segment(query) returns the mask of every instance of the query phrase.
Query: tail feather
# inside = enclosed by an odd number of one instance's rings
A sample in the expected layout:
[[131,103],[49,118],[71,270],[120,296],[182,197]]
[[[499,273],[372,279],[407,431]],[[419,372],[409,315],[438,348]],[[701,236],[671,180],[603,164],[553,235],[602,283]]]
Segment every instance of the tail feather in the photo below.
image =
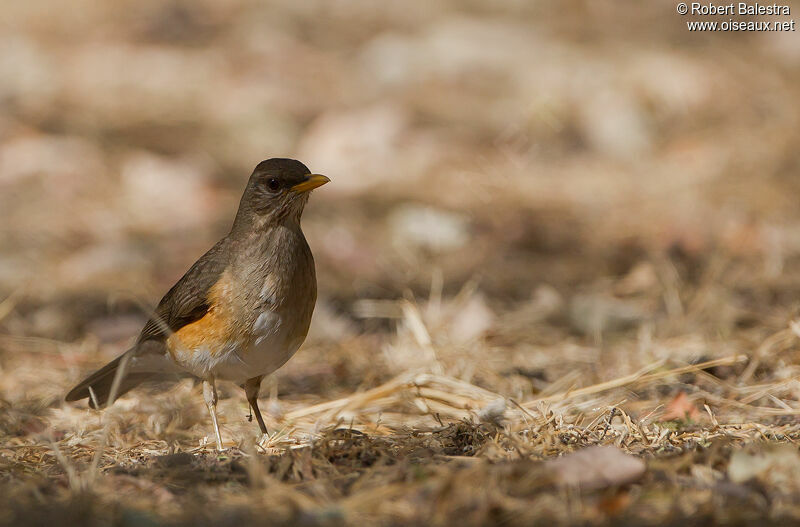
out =
[[[89,398],[89,403],[92,408],[102,407],[106,405],[110,396],[115,377],[125,354],[123,354],[92,374],[72,389],[65,397],[65,401],[77,401],[85,398]],[[132,372],[123,372],[123,376],[120,380],[115,397],[118,397],[126,393],[151,377],[152,373]]]

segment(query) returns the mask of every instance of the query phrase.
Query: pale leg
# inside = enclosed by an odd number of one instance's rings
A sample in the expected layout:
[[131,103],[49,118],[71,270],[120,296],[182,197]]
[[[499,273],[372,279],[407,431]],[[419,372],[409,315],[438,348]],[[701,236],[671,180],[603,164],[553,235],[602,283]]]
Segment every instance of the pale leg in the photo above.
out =
[[215,386],[214,378],[213,377],[203,381],[203,391],[204,399],[211,415],[213,425],[216,439],[217,448],[218,452],[223,450],[221,436],[218,423],[216,411],[217,399],[217,392]]

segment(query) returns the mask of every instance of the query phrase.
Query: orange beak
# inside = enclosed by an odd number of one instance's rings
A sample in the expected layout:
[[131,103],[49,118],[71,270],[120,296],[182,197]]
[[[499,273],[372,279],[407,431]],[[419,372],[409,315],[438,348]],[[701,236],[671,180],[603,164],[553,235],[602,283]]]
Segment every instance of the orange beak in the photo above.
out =
[[290,191],[291,190],[295,192],[307,192],[323,185],[329,182],[331,180],[329,178],[323,175],[317,174],[309,174],[304,181],[291,187]]

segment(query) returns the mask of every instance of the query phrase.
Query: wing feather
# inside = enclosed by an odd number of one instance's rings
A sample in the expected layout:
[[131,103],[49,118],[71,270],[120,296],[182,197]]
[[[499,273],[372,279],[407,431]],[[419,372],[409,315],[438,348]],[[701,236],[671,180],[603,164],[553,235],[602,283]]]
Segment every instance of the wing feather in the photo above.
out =
[[227,238],[224,238],[202,256],[166,294],[159,303],[153,315],[143,328],[137,341],[137,346],[148,340],[164,340],[172,333],[184,326],[202,318],[207,312],[210,307],[208,297],[209,291],[217,282],[229,263],[229,253],[226,246]]

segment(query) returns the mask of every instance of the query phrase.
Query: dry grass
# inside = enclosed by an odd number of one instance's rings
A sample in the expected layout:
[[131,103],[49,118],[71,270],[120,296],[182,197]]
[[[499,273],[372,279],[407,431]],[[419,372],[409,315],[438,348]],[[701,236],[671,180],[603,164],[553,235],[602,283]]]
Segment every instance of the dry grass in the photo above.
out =
[[[514,525],[546,520],[561,523],[668,523],[690,515],[716,521],[796,517],[797,484],[776,478],[753,459],[771,459],[768,445],[800,441],[795,381],[777,368],[764,368],[765,355],[790,365],[797,350],[797,327],[794,323],[764,339],[760,346],[735,346],[741,340],[700,341],[693,336],[662,338],[635,331],[602,339],[602,345],[577,345],[582,339],[563,334],[554,350],[538,360],[559,360],[542,375],[513,357],[538,356],[507,345],[502,349],[487,345],[486,337],[456,343],[451,331],[474,293],[449,301],[361,303],[359,316],[393,316],[397,329],[359,344],[366,336],[352,338],[347,347],[370,346],[374,352],[405,350],[416,369],[382,360],[364,362],[332,343],[318,343],[301,353],[284,377],[307,379],[317,362],[371,370],[371,380],[354,390],[336,380],[326,392],[312,393],[273,394],[262,399],[273,436],[259,439],[238,388],[225,386],[221,403],[227,451],[219,455],[208,440],[209,424],[198,388],[188,379],[152,397],[136,391],[102,413],[57,402],[66,379],[57,371],[41,368],[42,363],[85,361],[97,346],[5,338],[7,354],[0,380],[8,403],[2,422],[5,440],[2,445],[4,521],[16,524],[36,524],[69,518],[74,523],[128,523],[211,524],[259,521],[265,517],[275,524],[450,523],[458,516],[470,526],[501,522]],[[611,445],[647,461],[647,471],[633,483],[588,481],[586,490],[559,482],[547,460],[594,445]],[[733,475],[732,454],[755,449],[743,466],[752,473],[744,480]],[[490,340],[527,339],[510,325],[503,331],[500,316]],[[520,391],[521,379],[543,377],[538,390]],[[539,324],[558,330],[557,317]],[[493,370],[484,366],[499,359],[503,366]],[[369,379],[362,371],[350,377]]]

